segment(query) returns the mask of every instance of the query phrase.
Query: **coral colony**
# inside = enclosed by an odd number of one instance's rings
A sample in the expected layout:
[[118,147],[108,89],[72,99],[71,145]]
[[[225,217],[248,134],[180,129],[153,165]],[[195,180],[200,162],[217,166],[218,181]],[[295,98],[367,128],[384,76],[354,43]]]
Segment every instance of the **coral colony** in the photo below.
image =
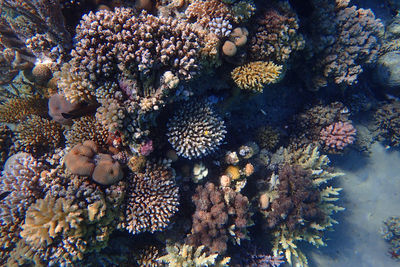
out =
[[[367,156],[372,143],[378,140],[391,147],[400,145],[400,89],[400,56],[399,16],[385,20],[376,18],[372,10],[357,7],[348,0],[303,0],[305,8],[286,0],[103,0],[0,0],[0,225],[0,266],[278,266],[285,262],[293,266],[308,266],[307,254],[298,244],[307,242],[318,247],[328,245],[324,232],[334,229],[336,213],[344,210],[337,178],[342,175],[331,164],[327,154],[344,154],[351,150],[361,151]],[[384,221],[383,237],[390,242],[390,256],[399,259],[399,217],[393,217]],[[387,0],[386,7],[394,13],[400,8],[396,3]],[[257,249],[245,249],[253,244]],[[371,84],[379,84],[379,91]]]

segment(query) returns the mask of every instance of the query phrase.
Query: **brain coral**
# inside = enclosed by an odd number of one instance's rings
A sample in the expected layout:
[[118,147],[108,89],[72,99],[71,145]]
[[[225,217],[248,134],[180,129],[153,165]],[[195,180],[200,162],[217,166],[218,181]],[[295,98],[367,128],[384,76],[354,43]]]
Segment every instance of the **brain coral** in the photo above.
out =
[[256,62],[251,62],[243,66],[240,66],[234,69],[231,74],[232,78],[236,84],[240,89],[249,90],[256,92],[262,92],[265,85],[268,84],[277,82],[280,76],[282,69],[282,65],[277,65],[272,62],[254,61]]
[[123,223],[123,227],[133,234],[146,231],[153,232],[161,230],[167,226],[171,218],[178,209],[179,203],[179,190],[174,181],[174,174],[173,170],[164,165],[147,163],[144,173],[137,173],[128,178],[130,182],[127,194],[126,203],[125,220]]
[[168,129],[167,136],[168,136],[168,140],[179,155],[189,159],[196,158],[200,158],[212,153],[219,147],[225,137],[226,131],[224,122],[214,111],[210,104],[206,102],[187,102],[182,105],[175,113],[173,117],[169,121],[167,125]]

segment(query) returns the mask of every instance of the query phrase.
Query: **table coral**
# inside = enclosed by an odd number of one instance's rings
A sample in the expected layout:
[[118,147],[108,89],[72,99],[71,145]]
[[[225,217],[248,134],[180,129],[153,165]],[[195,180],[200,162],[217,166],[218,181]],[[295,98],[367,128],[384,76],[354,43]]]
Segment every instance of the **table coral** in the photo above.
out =
[[147,231],[152,233],[163,229],[168,226],[171,218],[178,210],[179,202],[179,191],[174,181],[174,174],[172,169],[162,164],[157,164],[147,163],[143,173],[132,174],[128,178],[129,184],[126,201],[126,209],[122,226],[125,229],[134,234]]
[[272,62],[255,61],[247,64],[243,66],[240,66],[234,69],[231,74],[232,78],[236,84],[240,89],[253,91],[254,92],[262,92],[265,85],[279,81],[280,76],[283,66],[277,65]]
[[169,121],[167,125],[168,130],[167,134],[168,140],[177,153],[179,155],[189,159],[196,158],[200,158],[212,153],[218,149],[225,137],[226,132],[226,128],[223,120],[218,116],[209,103],[203,101],[201,102],[188,102],[179,107],[173,116]]

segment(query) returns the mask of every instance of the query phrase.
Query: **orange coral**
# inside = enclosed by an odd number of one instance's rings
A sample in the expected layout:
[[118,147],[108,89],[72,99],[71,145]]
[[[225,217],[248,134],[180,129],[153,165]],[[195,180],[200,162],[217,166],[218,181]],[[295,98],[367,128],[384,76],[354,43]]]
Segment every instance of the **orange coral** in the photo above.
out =
[[251,62],[243,66],[240,66],[234,69],[231,74],[232,78],[236,84],[240,89],[249,90],[257,92],[262,92],[264,85],[277,82],[280,77],[283,65],[277,65],[272,62],[254,61],[256,62]]

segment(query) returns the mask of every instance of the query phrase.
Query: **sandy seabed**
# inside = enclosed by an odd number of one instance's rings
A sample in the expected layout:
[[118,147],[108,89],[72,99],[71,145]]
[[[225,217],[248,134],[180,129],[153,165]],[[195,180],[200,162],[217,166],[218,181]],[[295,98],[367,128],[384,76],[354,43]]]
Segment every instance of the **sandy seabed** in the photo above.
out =
[[352,152],[342,157],[330,157],[333,165],[346,175],[336,179],[338,186],[342,188],[340,205],[347,209],[334,217],[340,223],[334,227],[334,231],[326,234],[328,247],[315,248],[310,246],[303,247],[306,254],[309,259],[310,267],[383,267],[400,266],[400,261],[393,260],[388,253],[389,244],[381,237],[380,230],[383,220],[391,216],[400,216],[400,152],[385,149],[382,144],[374,144],[370,157],[361,156],[358,152]]

